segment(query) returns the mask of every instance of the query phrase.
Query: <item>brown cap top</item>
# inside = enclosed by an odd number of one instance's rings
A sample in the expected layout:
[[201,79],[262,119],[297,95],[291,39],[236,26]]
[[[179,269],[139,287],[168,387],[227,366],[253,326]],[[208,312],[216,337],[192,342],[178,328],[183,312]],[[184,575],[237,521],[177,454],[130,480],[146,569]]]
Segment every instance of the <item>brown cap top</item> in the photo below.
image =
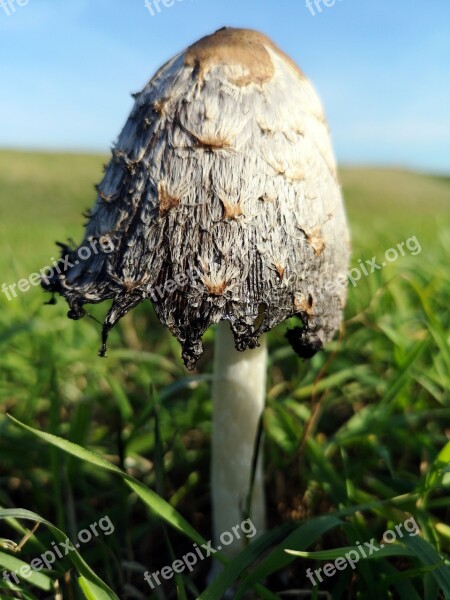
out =
[[267,48],[276,52],[288,62],[297,72],[300,77],[304,76],[296,64],[288,57],[265,35],[257,31],[246,29],[238,29],[225,27],[201,39],[187,49],[185,56],[185,65],[197,68],[199,78],[203,77],[209,70],[218,65],[240,65],[246,70],[246,76],[232,82],[239,85],[247,85],[251,83],[263,84],[272,79],[275,69]]

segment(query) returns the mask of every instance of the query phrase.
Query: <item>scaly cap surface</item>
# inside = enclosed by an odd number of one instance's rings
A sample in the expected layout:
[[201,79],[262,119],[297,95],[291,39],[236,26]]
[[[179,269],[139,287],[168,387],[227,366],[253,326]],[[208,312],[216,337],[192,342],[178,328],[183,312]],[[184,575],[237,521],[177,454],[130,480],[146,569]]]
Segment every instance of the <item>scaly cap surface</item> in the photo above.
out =
[[[225,28],[199,41],[166,63],[135,98],[135,104],[113,150],[81,246],[106,238],[111,240],[114,250],[101,251],[44,284],[45,288],[63,295],[70,305],[72,319],[84,316],[83,304],[114,299],[104,323],[103,343],[114,324],[139,302],[150,297],[159,318],[181,342],[185,364],[191,369],[202,352],[202,335],[211,324],[225,318],[230,322],[238,350],[257,346],[259,336],[292,315],[299,316],[304,326],[289,333],[290,342],[301,356],[311,356],[332,336],[340,321],[345,299],[345,285],[349,251],[348,231],[328,129],[317,94],[297,66],[266,37],[255,31]],[[63,248],[73,260],[77,249]]]

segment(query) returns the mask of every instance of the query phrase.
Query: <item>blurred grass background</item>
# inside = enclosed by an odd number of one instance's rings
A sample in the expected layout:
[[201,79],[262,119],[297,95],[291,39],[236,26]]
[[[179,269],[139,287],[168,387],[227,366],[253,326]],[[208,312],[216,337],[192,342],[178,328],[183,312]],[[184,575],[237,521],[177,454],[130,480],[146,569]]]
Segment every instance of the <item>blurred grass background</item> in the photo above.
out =
[[[450,468],[438,455],[450,440],[450,254],[450,178],[392,169],[342,167],[340,172],[353,239],[352,267],[375,256],[380,264],[386,250],[415,236],[422,250],[414,256],[405,248],[406,255],[350,286],[342,336],[307,363],[295,358],[284,337],[284,325],[269,334],[268,402],[265,417],[265,458],[270,527],[275,528],[287,521],[309,519],[364,503],[378,502],[376,509],[355,512],[347,518],[348,528],[338,528],[320,537],[308,550],[330,549],[379,538],[387,528],[413,514],[425,538],[445,561],[450,548]],[[101,325],[88,318],[76,323],[66,318],[67,305],[60,299],[55,307],[43,305],[48,299],[38,286],[10,301],[0,293],[0,507],[22,507],[40,513],[71,536],[106,512],[117,527],[113,536],[98,539],[81,551],[86,560],[121,598],[176,598],[174,583],[169,581],[155,596],[143,580],[143,570],[154,571],[171,562],[160,521],[118,479],[88,463],[75,460],[42,443],[7,421],[6,412],[37,429],[53,433],[96,451],[153,489],[157,482],[154,417],[158,403],[165,499],[210,539],[209,444],[211,410],[209,380],[212,367],[213,329],[205,335],[205,352],[194,374],[188,373],[181,362],[179,345],[158,322],[149,302],[132,311],[111,334],[108,359],[97,358]],[[82,238],[83,212],[91,206],[95,196],[93,185],[101,179],[104,156],[0,151],[0,283],[12,283],[49,264],[59,254],[54,242]],[[345,571],[318,587],[337,598],[423,598],[430,600],[447,597],[419,559],[396,556],[362,563],[355,572]],[[268,578],[272,590],[310,588],[305,569],[320,563],[299,558]],[[187,585],[202,590],[210,566],[205,560]],[[179,534],[169,532],[177,556],[189,551],[191,542]],[[21,536],[17,520],[0,524],[0,537]],[[62,565],[57,572],[69,598],[79,597]],[[38,543],[30,539],[24,557],[38,555]],[[101,322],[106,306],[95,306],[89,310]],[[48,544],[52,537],[42,529],[39,543]],[[23,590],[26,598],[53,597]]]

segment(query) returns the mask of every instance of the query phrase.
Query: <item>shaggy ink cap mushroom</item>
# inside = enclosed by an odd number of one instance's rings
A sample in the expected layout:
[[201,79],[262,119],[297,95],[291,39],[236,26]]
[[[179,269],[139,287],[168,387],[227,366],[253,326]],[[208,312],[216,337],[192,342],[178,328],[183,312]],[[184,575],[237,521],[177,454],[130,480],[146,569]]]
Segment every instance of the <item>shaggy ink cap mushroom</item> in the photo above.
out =
[[[331,337],[339,325],[345,300],[345,286],[349,249],[347,225],[328,130],[318,95],[298,67],[264,35],[250,30],[224,28],[194,44],[162,66],[140,93],[111,154],[81,246],[107,238],[112,244],[106,248],[99,243],[97,252],[42,283],[46,289],[63,295],[70,306],[70,318],[81,318],[85,304],[113,300],[104,322],[102,355],[105,351],[108,333],[121,317],[145,299],[150,299],[160,320],[179,339],[185,364],[191,369],[202,352],[202,336],[211,324],[228,319],[238,351],[257,346],[259,336],[295,314],[302,325],[287,333],[289,341],[299,356],[310,357]],[[64,246],[61,253],[75,263],[77,249]]]

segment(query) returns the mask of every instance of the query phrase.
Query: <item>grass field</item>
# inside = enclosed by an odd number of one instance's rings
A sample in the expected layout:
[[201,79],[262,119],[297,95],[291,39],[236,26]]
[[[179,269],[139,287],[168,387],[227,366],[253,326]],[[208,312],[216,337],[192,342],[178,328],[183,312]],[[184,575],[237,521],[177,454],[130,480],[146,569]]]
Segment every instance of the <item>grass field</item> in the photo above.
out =
[[[77,533],[107,514],[115,531],[97,536],[47,569],[20,578],[20,583],[0,578],[0,597],[74,599],[222,598],[229,584],[235,583],[235,598],[299,598],[436,600],[450,597],[450,179],[399,170],[345,167],[340,171],[353,239],[352,274],[361,278],[350,286],[342,336],[308,362],[298,360],[287,345],[283,325],[269,335],[270,362],[265,420],[265,468],[270,531],[229,564],[214,585],[205,582],[212,562],[206,560],[154,590],[144,581],[144,571],[155,572],[192,549],[192,543],[211,538],[209,489],[210,379],[214,330],[205,335],[205,352],[194,375],[184,370],[178,344],[158,322],[149,303],[132,311],[111,334],[108,359],[97,358],[101,327],[93,318],[75,322],[66,318],[67,307],[61,299],[56,306],[44,306],[45,296],[38,285],[10,300],[0,292],[0,567],[11,572],[48,550],[61,533],[75,541]],[[0,282],[9,285],[49,264],[58,251],[54,241],[82,237],[82,212],[91,207],[106,156],[47,154],[1,151],[0,156]],[[383,533],[412,519],[421,531],[403,536],[352,568],[338,569],[306,595],[282,596],[282,590],[312,590],[306,569],[318,570],[368,541],[383,542]],[[18,543],[38,519],[47,519],[15,554],[6,539]],[[373,259],[387,266],[365,276],[360,264]],[[100,305],[89,311],[100,321],[107,307]],[[9,420],[6,412],[31,429]],[[300,556],[286,553],[286,549],[304,553]]]

